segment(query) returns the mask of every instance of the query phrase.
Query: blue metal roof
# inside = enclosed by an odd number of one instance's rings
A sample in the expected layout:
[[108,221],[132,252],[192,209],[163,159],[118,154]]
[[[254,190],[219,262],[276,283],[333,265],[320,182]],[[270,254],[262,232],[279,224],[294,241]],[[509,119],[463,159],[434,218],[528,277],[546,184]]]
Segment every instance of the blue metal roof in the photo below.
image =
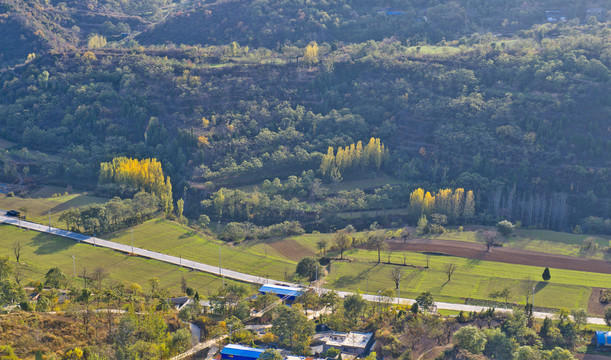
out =
[[260,293],[272,293],[280,295],[296,297],[301,295],[303,291],[299,288],[290,287],[274,285],[263,285],[259,290]]
[[600,345],[605,345],[603,346],[611,345],[611,332],[601,331],[596,331],[597,344]]
[[221,350],[221,355],[226,355],[246,357],[257,359],[264,350],[262,349],[257,349],[235,344],[229,344]]

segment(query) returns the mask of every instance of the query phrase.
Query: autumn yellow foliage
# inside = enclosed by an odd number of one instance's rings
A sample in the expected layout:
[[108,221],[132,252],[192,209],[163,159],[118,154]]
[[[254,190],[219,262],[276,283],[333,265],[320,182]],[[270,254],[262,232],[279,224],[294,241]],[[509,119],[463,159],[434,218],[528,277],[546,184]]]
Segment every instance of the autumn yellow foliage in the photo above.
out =
[[156,194],[161,200],[167,214],[173,210],[172,195],[172,187],[169,176],[164,181],[164,176],[161,163],[155,159],[145,159],[141,160],[124,157],[116,157],[110,162],[101,163],[100,167],[99,184],[114,183],[131,185],[143,189],[148,192]]
[[425,192],[421,187],[413,191],[410,195],[410,202],[409,206],[411,211],[416,214],[425,214],[438,213],[447,215],[451,218],[455,219],[462,218],[466,219],[471,218],[475,215],[475,204],[474,193],[470,190],[465,193],[464,188],[458,188],[454,190],[450,189],[441,189],[436,193]]
[[356,144],[352,144],[344,148],[338,147],[336,153],[333,147],[329,147],[326,155],[323,156],[320,168],[324,176],[335,168],[343,172],[347,170],[360,168],[362,170],[369,168],[373,168],[379,170],[384,161],[388,159],[388,151],[378,138],[372,138],[364,148],[361,140]]

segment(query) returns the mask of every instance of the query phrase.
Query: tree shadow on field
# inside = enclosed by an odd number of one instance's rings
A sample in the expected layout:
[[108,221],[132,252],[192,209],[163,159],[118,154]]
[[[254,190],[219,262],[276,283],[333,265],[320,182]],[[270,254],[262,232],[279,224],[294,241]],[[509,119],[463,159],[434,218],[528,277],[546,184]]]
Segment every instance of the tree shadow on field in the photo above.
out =
[[68,249],[75,245],[76,241],[55,236],[51,236],[47,234],[41,233],[33,238],[31,243],[33,247],[38,247],[34,250],[34,254],[39,255],[44,255],[51,254],[63,251]]
[[[368,278],[370,273],[380,264],[377,263],[371,267],[369,267],[357,274],[353,275],[344,275],[337,278],[334,282],[334,286],[344,286],[353,285],[358,282],[364,280]],[[376,279],[372,279],[372,283],[373,285]]]
[[188,231],[182,234],[177,238],[182,239],[183,239],[192,237],[196,235],[196,232],[194,231]]
[[536,284],[535,289],[535,293],[537,293],[544,289],[549,283],[544,281],[540,281]]
[[481,264],[482,260],[478,259],[468,259],[468,260],[465,267],[468,268],[470,268],[478,266]]

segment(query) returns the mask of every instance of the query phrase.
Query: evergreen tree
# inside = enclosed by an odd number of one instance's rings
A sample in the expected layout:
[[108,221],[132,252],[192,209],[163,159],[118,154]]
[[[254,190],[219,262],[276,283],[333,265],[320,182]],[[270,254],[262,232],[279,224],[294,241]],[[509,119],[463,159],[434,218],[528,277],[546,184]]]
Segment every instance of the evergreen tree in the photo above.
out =
[[552,278],[551,277],[550,271],[548,267],[546,267],[542,275],[543,280],[547,282],[548,281]]

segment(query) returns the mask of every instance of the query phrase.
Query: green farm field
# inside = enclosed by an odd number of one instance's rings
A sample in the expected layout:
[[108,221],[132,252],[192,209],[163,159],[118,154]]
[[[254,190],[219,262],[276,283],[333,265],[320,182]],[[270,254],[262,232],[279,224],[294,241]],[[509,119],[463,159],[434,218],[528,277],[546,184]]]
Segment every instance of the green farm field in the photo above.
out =
[[[401,284],[401,296],[413,297],[424,291],[431,291],[438,300],[463,303],[466,298],[489,300],[491,291],[500,290],[507,286],[511,291],[510,302],[525,303],[525,287],[532,281],[538,282],[535,288],[535,299],[537,306],[556,308],[587,308],[589,298],[593,287],[611,287],[610,275],[557,269],[552,269],[552,279],[548,284],[540,281],[543,268],[486,261],[473,260],[452,256],[429,254],[427,267],[427,255],[419,253],[395,251],[391,253],[385,251],[381,253],[382,264],[377,264],[377,251],[354,249],[345,252],[344,256],[349,261],[337,261],[331,264],[331,273],[325,278],[325,286],[329,288],[365,292],[375,295],[377,291],[395,287],[389,274],[392,268],[398,266],[404,270],[404,279]],[[316,243],[321,239],[326,239],[329,247],[333,242],[331,234],[305,234],[288,239],[248,242],[240,247],[249,249],[254,252],[280,255],[288,242],[293,249],[298,247],[305,256],[312,256],[320,252]],[[532,237],[536,241],[556,246],[550,253],[566,254],[566,248],[577,246],[553,241],[556,233],[560,238],[565,234],[530,230],[524,230],[521,234],[523,242]],[[445,235],[460,235],[446,238],[450,240],[477,241],[476,232],[458,232]],[[458,267],[449,283],[444,268],[447,263],[455,263]],[[586,236],[567,234],[564,239],[578,243]],[[364,239],[366,233],[357,233],[353,235],[358,239]],[[338,252],[331,252],[332,256],[340,257]],[[532,249],[548,252],[546,248]],[[390,254],[390,263],[399,265],[387,265]],[[598,240],[605,241],[604,237]]]
[[282,258],[280,254],[271,252],[267,254],[254,252],[240,247],[229,246],[209,236],[198,233],[191,229],[170,221],[158,219],[151,220],[127,230],[118,231],[105,237],[106,239],[125,244],[131,244],[131,229],[134,229],[134,246],[185,258],[203,263],[215,265],[219,264],[219,248],[221,253],[221,262],[223,267],[251,274],[280,280],[284,280],[285,273],[290,274],[294,272],[296,262]]
[[[225,245],[211,237],[199,234],[172,222],[161,220],[153,220],[134,228],[135,246],[142,247],[210,264],[218,264],[218,250],[221,246],[223,267],[281,280],[294,271],[296,262],[306,256],[313,256],[318,252],[317,241],[322,238],[327,238],[330,247],[332,234],[306,234],[286,239],[247,241],[232,247]],[[510,302],[525,303],[524,287],[531,280],[540,281],[543,268],[486,261],[480,261],[441,255],[429,255],[429,268],[425,268],[427,263],[427,255],[419,253],[394,251],[389,260],[394,264],[407,264],[401,267],[404,271],[404,280],[401,285],[401,293],[407,297],[413,297],[424,291],[431,291],[439,301],[464,302],[466,298],[479,299],[490,299],[489,293],[508,286],[511,290]],[[351,261],[336,261],[331,264],[331,273],[325,278],[325,287],[340,290],[347,290],[373,293],[394,287],[390,275],[390,270],[397,265],[377,264],[377,251],[354,249],[346,252],[345,257]],[[539,282],[535,290],[535,297],[538,306],[556,308],[586,308],[593,287],[611,287],[610,275],[556,269],[552,269],[552,279],[549,283]],[[128,244],[131,240],[129,231],[123,231],[110,237],[114,241]],[[449,263],[455,263],[458,267],[451,281],[447,282],[444,266]],[[388,252],[382,252],[382,262],[388,262]],[[363,238],[365,233],[357,233],[357,237]]]
[[[603,259],[603,254],[602,249],[611,246],[611,237],[607,236],[598,236],[583,234],[574,234],[544,230],[516,229],[512,234],[505,238],[503,237],[498,238],[498,241],[502,242],[505,247],[556,254],[599,259]],[[432,239],[462,241],[473,242],[481,242],[481,235],[476,231],[453,231],[442,234],[429,236],[427,237]],[[581,254],[580,249],[581,245],[586,238],[592,238],[599,246],[600,250],[594,254]]]
[[[77,276],[82,273],[84,268],[89,272],[101,266],[109,275],[112,280],[130,283],[138,283],[144,290],[148,291],[148,280],[155,277],[159,279],[161,287],[169,290],[171,294],[180,294],[181,279],[183,275],[189,285],[203,296],[215,291],[223,284],[222,279],[202,272],[192,271],[172,265],[157,261],[128,255],[115,251],[85,244],[79,244],[72,240],[33,231],[25,231],[9,225],[0,225],[0,256],[8,256],[13,264],[14,260],[12,248],[14,242],[19,241],[22,247],[21,263],[26,264],[23,283],[27,284],[31,281],[44,281],[44,275],[51,267],[59,267],[76,286],[81,281],[73,277],[74,270],[72,257],[74,254]],[[229,284],[234,281],[226,280]]]
[[[59,217],[63,211],[71,208],[78,207],[94,203],[102,204],[108,201],[108,199],[89,195],[85,192],[74,192],[65,196],[66,189],[61,187],[53,186],[45,186],[31,192],[25,197],[16,197],[0,196],[0,208],[7,210],[25,207],[28,209],[27,214],[27,220],[44,224],[48,224],[49,218],[49,210],[51,213],[51,220],[52,226],[63,228],[64,224],[58,221]],[[60,196],[52,196],[55,194],[63,194]]]
[[[535,304],[540,307],[559,308],[586,308],[593,287],[611,287],[610,275],[557,269],[552,269],[552,279],[548,284],[540,281],[543,268],[475,260],[437,254],[425,254],[405,251],[381,252],[382,263],[377,264],[377,251],[354,249],[345,252],[346,261],[333,261],[324,286],[331,289],[356,291],[373,294],[394,287],[390,274],[392,268],[399,266],[404,274],[401,284],[401,296],[414,297],[424,291],[431,291],[437,300],[460,303],[464,303],[466,299],[490,300],[489,293],[509,287],[511,291],[510,302],[525,303],[525,289],[533,280],[536,284],[535,291]],[[213,265],[219,264],[219,248],[223,267],[272,279],[284,280],[293,273],[298,259],[318,254],[317,241],[326,237],[329,248],[332,244],[332,234],[306,234],[290,238],[247,241],[233,246],[170,221],[157,219],[134,227],[134,242],[135,246]],[[3,241],[18,234],[30,234],[32,247],[31,256],[47,256],[51,254],[63,254],[63,258],[53,259],[70,271],[72,249],[86,248],[91,251],[107,251],[73,243],[69,240],[49,238],[45,235],[12,230]],[[173,268],[169,265],[142,259],[133,259],[148,263],[152,266],[141,273],[121,268],[124,261],[108,262],[110,269],[121,277],[125,273],[136,282],[144,282],[156,272],[153,268],[159,266]],[[131,228],[105,236],[110,240],[131,245]],[[457,264],[457,270],[448,283],[444,268],[449,263]],[[167,274],[166,283],[175,288],[179,283],[180,276]],[[121,254],[109,252],[122,259],[130,258]],[[364,238],[365,233],[356,233],[356,238]],[[48,258],[44,258],[43,264],[50,264]],[[468,242],[468,231],[463,234]],[[9,245],[3,250],[10,253]],[[332,251],[331,256],[340,255]],[[215,279],[207,274],[207,278]]]

